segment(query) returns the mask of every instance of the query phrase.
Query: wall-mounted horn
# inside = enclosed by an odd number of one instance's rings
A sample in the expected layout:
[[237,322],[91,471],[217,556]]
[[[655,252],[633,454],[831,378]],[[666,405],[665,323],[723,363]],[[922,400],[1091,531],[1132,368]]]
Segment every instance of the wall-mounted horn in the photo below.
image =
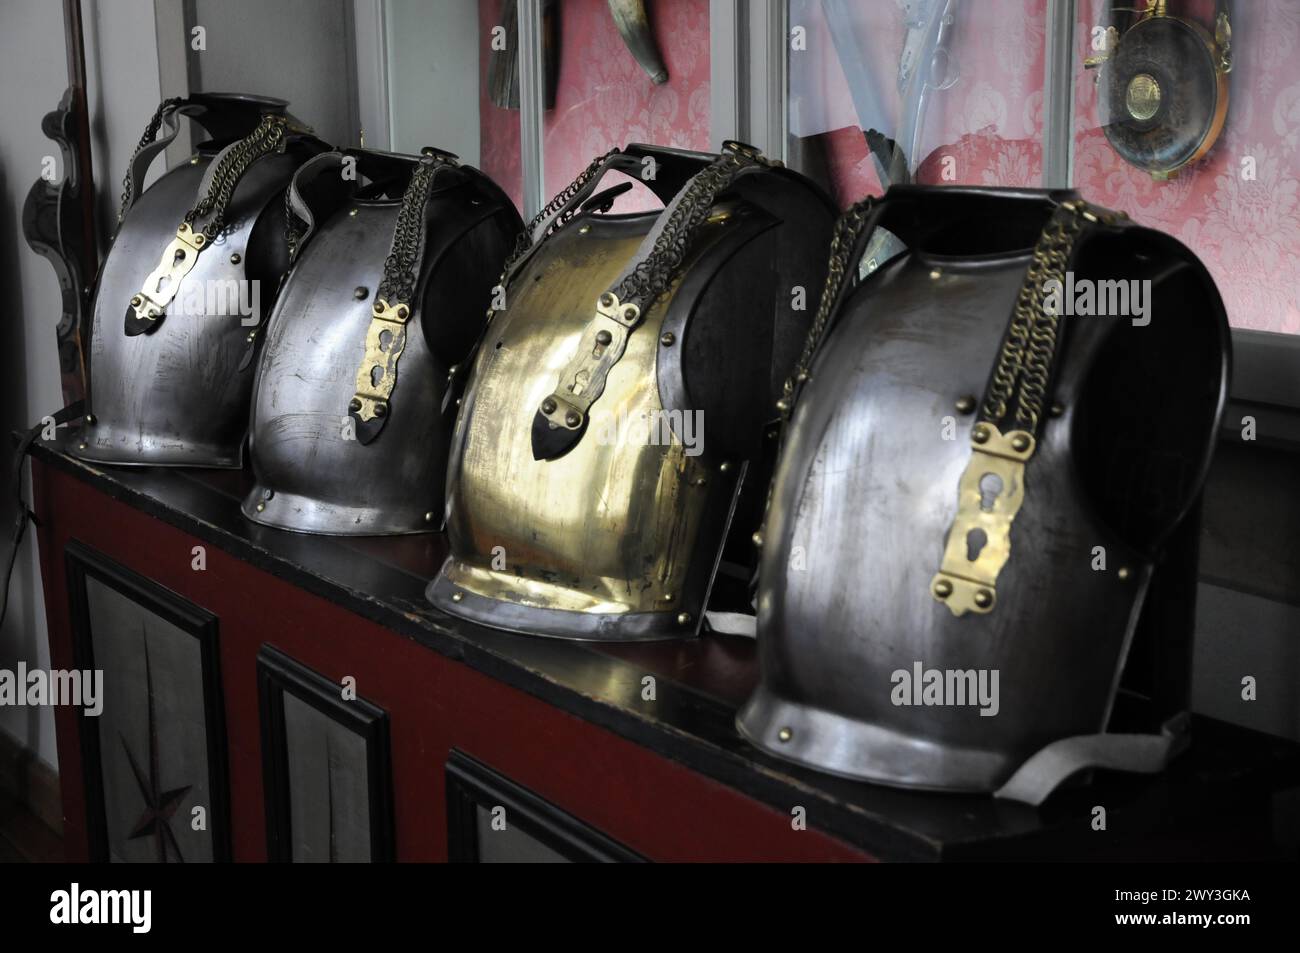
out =
[[645,6],[644,0],[608,0],[610,11],[619,32],[630,52],[656,85],[664,83],[668,80],[668,72],[655,42]]

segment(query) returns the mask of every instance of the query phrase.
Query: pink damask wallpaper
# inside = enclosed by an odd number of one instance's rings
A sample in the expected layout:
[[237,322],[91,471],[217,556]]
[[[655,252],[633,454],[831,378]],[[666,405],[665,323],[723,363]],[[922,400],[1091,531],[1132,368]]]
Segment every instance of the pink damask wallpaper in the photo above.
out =
[[[1234,4],[1232,80],[1229,111],[1223,135],[1208,156],[1170,181],[1158,182],[1123,161],[1110,147],[1098,122],[1094,73],[1081,67],[1090,54],[1092,27],[1100,21],[1105,0],[1080,0],[1076,28],[1077,62],[1074,138],[1074,185],[1091,201],[1128,212],[1136,221],[1171,233],[1197,252],[1214,276],[1234,327],[1300,334],[1300,1],[1260,0]],[[924,136],[919,182],[1041,186],[1045,0],[984,0],[961,4],[953,46],[959,79],[951,89],[936,93]],[[857,126],[844,126],[824,135],[836,196],[843,206],[880,189]],[[1171,0],[1172,11],[1211,23],[1213,0]],[[901,13],[894,12],[899,28],[876,50],[896,62],[901,43]],[[826,86],[825,95],[849,97],[842,75]],[[953,178],[943,179],[944,158],[954,157]]]
[[[950,54],[956,81],[948,90],[933,92],[922,139],[916,180],[925,184],[1040,185],[1042,172],[1043,55],[1047,0],[981,0],[959,5]],[[809,46],[806,55],[824,60],[813,68],[818,74],[818,95],[833,99],[826,112],[855,123],[826,133],[825,146],[836,198],[844,208],[863,197],[882,193],[854,114],[849,90],[816,0],[806,0]],[[888,69],[874,71],[883,93],[893,95],[893,82],[906,34],[901,0],[879,0],[863,10],[863,33],[872,37],[866,56],[882,60]]]
[[487,78],[491,55],[492,28],[501,24],[501,10],[504,0],[479,0],[479,79],[480,153],[479,168],[505,190],[517,207],[522,210],[522,161],[520,141],[520,111],[499,108],[491,102]]
[[[555,108],[547,112],[544,125],[544,170],[547,196],[560,192],[596,155],[629,142],[642,142],[703,151],[709,149],[710,91],[709,17],[707,0],[654,0],[646,5],[658,45],[668,71],[668,82],[655,86],[625,46],[613,22],[607,0],[561,0],[561,58]],[[658,205],[649,193],[638,189],[621,199],[617,209],[628,212]],[[620,177],[610,175],[610,184]]]
[[[607,0],[559,0],[559,72],[554,106],[546,112],[543,129],[545,188],[548,198],[563,189],[596,156],[617,145],[637,141],[705,151],[709,148],[709,24],[707,0],[655,0],[647,4],[653,30],[670,77],[663,85],[654,85],[624,44],[614,24]],[[493,107],[486,90],[492,27],[500,23],[502,0],[479,0],[481,169],[498,181],[522,208],[519,112]],[[618,200],[618,211],[631,211],[658,206],[649,192],[639,188]],[[609,185],[624,178],[611,173]]]
[[[1075,184],[1090,201],[1128,212],[1135,220],[1173,234],[1199,255],[1215,278],[1234,327],[1300,334],[1300,117],[1300,4],[1292,0],[1254,0],[1234,4],[1232,31],[1233,65],[1227,121],[1217,144],[1205,158],[1170,181],[1158,182],[1123,161],[1110,147],[1098,123],[1096,88],[1090,74],[1076,81]],[[1078,55],[1086,57],[1091,26],[1097,22],[1103,0],[1084,0],[1079,6]],[[1214,4],[1208,0],[1185,0],[1180,6],[1210,24]]]

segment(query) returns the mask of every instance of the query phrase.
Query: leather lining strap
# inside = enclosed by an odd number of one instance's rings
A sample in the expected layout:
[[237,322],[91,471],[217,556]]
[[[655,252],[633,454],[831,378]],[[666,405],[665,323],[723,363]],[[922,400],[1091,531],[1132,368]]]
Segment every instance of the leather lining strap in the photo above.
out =
[[1190,744],[1190,715],[1183,711],[1164,723],[1159,734],[1104,733],[1067,737],[1048,744],[1027,760],[1004,785],[993,794],[996,798],[1023,802],[1035,806],[1042,804],[1061,783],[1080,771],[1096,768],[1137,773],[1155,774],[1161,771]]

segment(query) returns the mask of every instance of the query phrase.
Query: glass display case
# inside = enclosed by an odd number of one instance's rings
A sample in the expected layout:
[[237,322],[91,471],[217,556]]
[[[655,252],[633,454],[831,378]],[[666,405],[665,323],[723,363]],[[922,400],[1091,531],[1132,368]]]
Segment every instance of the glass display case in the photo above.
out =
[[[573,0],[520,3],[515,0],[444,0],[435,18],[420,0],[388,0],[383,8],[388,104],[392,148],[411,153],[430,143],[453,151],[497,181],[527,217],[567,185],[595,156],[633,141],[705,151],[710,145],[710,49],[709,4],[698,0],[668,0],[648,5],[600,0]],[[658,207],[649,191],[639,187],[617,199],[619,212]],[[463,77],[477,76],[477,97],[465,97]],[[610,186],[627,177],[610,173]]]
[[[792,164],[829,186],[841,206],[882,191],[889,182],[1077,188],[1087,200],[1127,213],[1139,223],[1173,234],[1201,257],[1218,283],[1234,329],[1300,333],[1300,166],[1300,59],[1296,59],[1300,7],[1290,2],[1225,3],[1220,0],[1139,0],[1135,3],[1089,0],[1067,5],[1041,0],[926,0],[868,3],[851,0],[789,0],[788,149]],[[1063,115],[1053,115],[1053,89],[1065,90]]]
[[990,0],[976,4],[944,0],[904,3],[864,3],[851,0],[789,0],[789,148],[792,164],[828,185],[842,207],[896,183],[1038,186],[1043,176],[1044,69],[1047,0]]

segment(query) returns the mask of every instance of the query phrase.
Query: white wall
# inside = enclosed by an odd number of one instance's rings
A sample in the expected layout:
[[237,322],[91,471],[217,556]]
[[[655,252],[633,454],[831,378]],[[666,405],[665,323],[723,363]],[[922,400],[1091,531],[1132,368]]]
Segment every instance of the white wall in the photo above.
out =
[[[82,0],[93,163],[101,239],[105,243],[115,219],[126,164],[160,98],[196,90],[245,92],[290,99],[292,111],[329,141],[348,144],[356,141],[355,58],[351,41],[350,0]],[[12,453],[8,433],[25,428],[62,405],[54,331],[59,305],[57,280],[48,262],[30,250],[21,236],[21,207],[46,155],[59,155],[57,147],[40,132],[40,118],[57,105],[68,83],[62,5],[54,0],[0,0],[0,265],[0,292],[5,296],[0,331],[0,482],[6,487]],[[0,668],[13,670],[21,658],[29,667],[49,665],[44,608],[33,532],[29,532],[15,568],[8,615],[0,635]],[[57,763],[52,711],[0,707],[0,728],[52,765]],[[6,555],[13,510],[5,489],[0,489],[0,555]],[[188,27],[205,26],[207,50],[192,50]],[[174,77],[166,91],[160,88],[160,51],[166,75]],[[151,171],[150,181],[166,170],[160,158]]]
[[[60,152],[40,131],[41,117],[57,105],[67,85],[62,5],[48,0],[5,0],[0,6],[0,224],[0,285],[5,297],[0,333],[0,458],[5,476],[5,496],[12,452],[8,433],[27,426],[62,405],[54,329],[59,313],[58,285],[48,261],[32,252],[21,235],[21,209],[28,190],[40,175],[43,158]],[[104,216],[114,207],[127,160],[159,98],[152,0],[101,0],[84,4],[88,86],[92,118],[94,173]],[[48,667],[45,615],[33,533],[29,532],[15,569],[8,616],[0,635],[0,668],[13,669],[21,658],[30,666]],[[0,707],[0,728],[54,766],[57,762],[52,710]],[[1,503],[4,539],[0,552],[7,555],[13,508],[6,497]]]
[[202,26],[206,32],[206,51],[190,53],[190,88],[210,92],[239,92],[289,99],[291,113],[312,126],[320,137],[335,145],[357,145],[359,128],[356,103],[355,60],[350,27],[352,0],[194,0],[194,19],[188,26]]
[[417,153],[426,145],[454,152],[466,164],[477,166],[480,161],[478,22],[477,0],[442,0],[434,6],[423,0],[386,0],[388,86],[390,93],[390,125],[394,151]]

